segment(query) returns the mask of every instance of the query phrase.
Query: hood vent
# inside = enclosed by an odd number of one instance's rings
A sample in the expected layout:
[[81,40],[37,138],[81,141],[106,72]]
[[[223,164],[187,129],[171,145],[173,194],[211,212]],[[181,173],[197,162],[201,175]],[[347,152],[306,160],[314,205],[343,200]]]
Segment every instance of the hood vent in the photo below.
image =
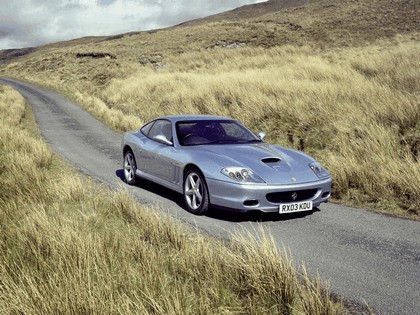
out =
[[266,164],[271,166],[277,164],[281,161],[281,159],[277,157],[266,157],[268,158],[263,158],[261,161]]

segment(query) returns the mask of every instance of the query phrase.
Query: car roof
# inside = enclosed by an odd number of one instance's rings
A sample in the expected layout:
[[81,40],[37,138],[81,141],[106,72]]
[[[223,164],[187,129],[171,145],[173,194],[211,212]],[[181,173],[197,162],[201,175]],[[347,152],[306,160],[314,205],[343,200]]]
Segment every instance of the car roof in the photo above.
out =
[[206,120],[234,120],[231,118],[219,116],[207,115],[174,115],[172,116],[165,116],[157,118],[154,120],[161,119],[165,119],[170,121],[174,123],[181,121],[187,121]]

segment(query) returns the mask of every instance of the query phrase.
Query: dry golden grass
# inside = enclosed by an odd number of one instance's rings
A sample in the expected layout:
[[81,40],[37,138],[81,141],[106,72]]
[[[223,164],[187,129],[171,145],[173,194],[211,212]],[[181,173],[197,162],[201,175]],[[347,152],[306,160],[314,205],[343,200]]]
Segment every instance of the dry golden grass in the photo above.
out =
[[[116,37],[78,40],[41,48],[29,55],[12,61],[0,67],[0,74],[28,80],[59,90],[79,103],[111,127],[119,131],[136,129],[145,122],[160,115],[179,114],[213,114],[231,116],[240,120],[256,131],[263,129],[268,132],[269,141],[303,150],[323,162],[334,176],[334,200],[352,205],[366,207],[397,215],[419,218],[420,200],[420,66],[419,26],[415,21],[420,9],[420,2],[412,0],[404,1],[342,1],[339,6],[335,1],[323,0],[307,6],[239,19],[230,14],[170,29],[128,34]],[[238,49],[225,49],[215,46],[219,40],[247,43],[246,47]],[[85,57],[94,52],[106,53],[114,57],[106,58]],[[153,62],[144,66],[138,61],[145,57]]]
[[112,109],[124,113],[125,123],[118,128],[135,125],[134,119],[150,120],[157,116],[173,114],[211,114],[236,117],[256,131],[263,129],[269,133],[268,140],[308,152],[324,163],[334,176],[334,197],[351,204],[373,207],[394,214],[418,217],[420,206],[420,104],[419,43],[404,42],[397,45],[383,43],[367,48],[349,49],[325,53],[315,53],[308,47],[299,48],[285,47],[268,49],[246,48],[234,51],[216,50],[200,52],[166,59],[170,67],[161,70],[143,69],[124,79],[115,79],[96,96]]
[[21,96],[9,88],[0,86],[0,253],[0,314],[220,314],[347,314],[341,303],[333,302],[324,284],[312,283],[306,274],[297,272],[288,256],[280,252],[268,234],[262,230],[258,238],[250,235],[234,236],[230,242],[224,243],[205,236],[196,231],[191,231],[158,211],[141,207],[124,191],[110,192],[79,174],[53,155],[36,130],[35,123]]
[[[159,115],[199,113],[229,115],[241,120],[256,131],[262,129],[268,132],[270,141],[304,150],[320,159],[334,175],[334,197],[341,202],[378,209],[390,213],[418,218],[420,206],[420,169],[419,164],[420,122],[418,15],[419,1],[341,1],[324,0],[309,6],[240,20],[214,20],[209,24],[197,23],[173,29],[138,33],[112,38],[88,38],[41,48],[26,56],[0,65],[0,75],[29,80],[59,90],[78,102],[103,121],[117,130],[135,129],[144,122]],[[341,305],[332,302],[326,285],[318,279],[309,279],[305,271],[297,272],[287,255],[277,250],[268,235],[236,237],[227,245],[187,230],[167,217],[161,218],[151,209],[140,208],[124,191],[110,193],[75,173],[55,157],[41,140],[22,98],[10,88],[0,87],[0,313],[61,314],[120,314],[124,313],[157,314],[337,314],[346,312]],[[212,47],[220,40],[246,43],[248,47],[232,50]],[[109,53],[117,58],[90,58],[79,55],[94,52]],[[141,65],[139,61],[143,56],[162,64]],[[400,37],[392,37],[398,33],[408,34]]]

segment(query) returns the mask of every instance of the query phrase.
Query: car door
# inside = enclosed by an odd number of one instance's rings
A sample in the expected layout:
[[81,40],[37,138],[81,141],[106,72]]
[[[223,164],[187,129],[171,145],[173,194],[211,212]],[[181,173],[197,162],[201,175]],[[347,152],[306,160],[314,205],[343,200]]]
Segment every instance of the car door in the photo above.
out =
[[150,129],[147,135],[148,139],[143,145],[143,149],[140,155],[143,170],[145,173],[164,181],[172,183],[176,180],[176,169],[173,160],[173,154],[174,154],[172,126],[171,122],[167,120],[162,119],[156,121]]

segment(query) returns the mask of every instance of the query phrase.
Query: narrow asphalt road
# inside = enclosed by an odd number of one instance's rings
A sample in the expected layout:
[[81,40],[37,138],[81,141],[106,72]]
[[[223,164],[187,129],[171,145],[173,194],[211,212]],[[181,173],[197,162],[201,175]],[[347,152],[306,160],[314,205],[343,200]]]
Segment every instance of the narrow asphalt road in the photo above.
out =
[[154,205],[185,223],[199,228],[216,237],[228,237],[233,232],[245,229],[256,232],[260,226],[269,229],[279,246],[289,248],[294,262],[298,264],[304,261],[311,275],[318,273],[322,278],[330,281],[333,291],[357,302],[365,301],[380,314],[420,314],[420,222],[394,218],[359,209],[351,208],[333,204],[323,204],[317,212],[285,217],[259,214],[237,214],[213,210],[208,216],[193,216],[182,207],[182,198],[176,194],[150,183],[143,183],[136,187],[128,187],[121,181],[120,135],[111,130],[78,106],[59,94],[30,84],[8,79],[0,79],[0,84],[8,84],[20,92],[32,107],[43,136],[57,153],[88,175],[114,188],[124,185],[142,203]]

